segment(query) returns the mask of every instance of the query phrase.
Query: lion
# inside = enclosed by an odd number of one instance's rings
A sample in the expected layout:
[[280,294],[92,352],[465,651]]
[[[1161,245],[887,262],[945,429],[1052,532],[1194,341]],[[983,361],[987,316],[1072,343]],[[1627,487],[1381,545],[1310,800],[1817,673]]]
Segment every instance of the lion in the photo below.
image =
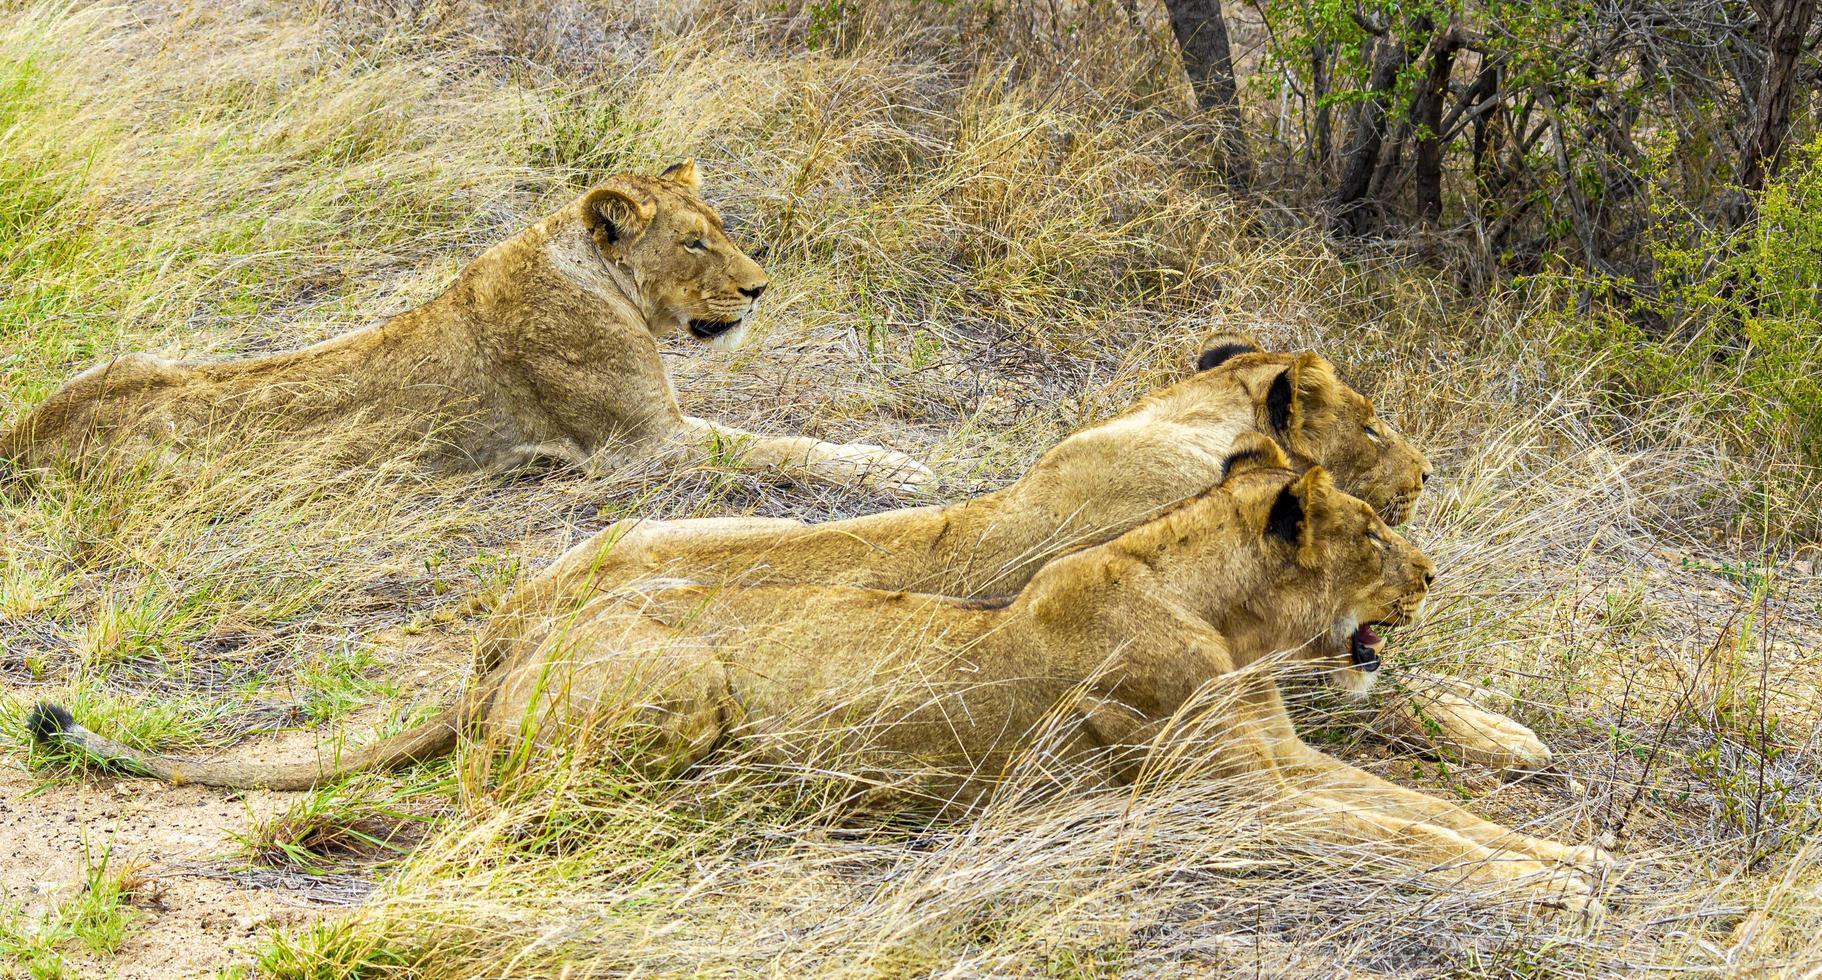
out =
[[[1128,785],[1187,753],[1324,839],[1361,843],[1466,877],[1536,889],[1542,899],[1580,909],[1596,908],[1591,879],[1610,858],[1597,848],[1544,841],[1483,820],[1455,805],[1391,784],[1309,747],[1293,729],[1269,666],[1285,656],[1358,691],[1370,686],[1386,628],[1405,621],[1435,578],[1433,563],[1360,500],[1342,493],[1321,466],[1298,474],[1271,440],[1251,434],[1235,442],[1222,482],[1106,542],[1044,564],[1017,597],[995,602],[835,585],[728,585],[657,579],[577,597],[578,606],[521,630],[506,658],[458,705],[424,725],[333,763],[188,762],[133,750],[76,725],[65,709],[40,705],[29,719],[33,733],[172,781],[249,788],[299,789],[358,771],[398,766],[447,752],[470,730],[490,746],[602,745],[654,779],[680,775],[720,748],[737,746],[757,763],[851,779],[850,804],[912,812],[959,813],[987,803],[1027,758],[1047,772],[1085,769],[1098,783]],[[1220,705],[1198,711],[1198,700],[1213,688],[1229,695]]]
[[544,577],[542,587],[566,590],[580,577],[613,579],[657,571],[699,579],[840,584],[974,597],[1016,593],[1050,558],[1086,545],[1102,543],[1211,484],[1237,437],[1250,431],[1270,435],[1300,469],[1322,464],[1344,489],[1365,499],[1393,524],[1404,522],[1432,468],[1422,453],[1375,413],[1372,402],[1340,380],[1332,363],[1316,354],[1273,354],[1236,338],[1203,353],[1196,374],[1151,394],[1112,418],[1077,431],[1043,454],[1025,475],[1007,487],[959,503],[898,509],[814,525],[783,518],[625,519],[566,553]]
[[0,458],[32,470],[114,447],[135,453],[211,431],[265,428],[336,436],[365,419],[391,425],[376,452],[396,451],[399,443],[429,443],[434,464],[454,470],[509,470],[542,460],[593,468],[708,445],[743,467],[840,483],[865,481],[898,491],[917,490],[934,475],[908,456],[875,446],[756,434],[683,414],[660,357],[658,338],[680,331],[717,347],[737,347],[769,282],[762,268],[728,239],[721,217],[701,199],[699,168],[687,159],[655,177],[617,175],[471,261],[438,297],[416,309],[294,352],[235,360],[171,362],[142,352],[114,358],[80,373],[0,438]]
[[[629,519],[617,522],[569,550],[545,572],[521,586],[484,632],[478,669],[485,672],[497,654],[498,635],[515,632],[517,616],[547,616],[549,606],[593,585],[662,574],[707,581],[834,584],[974,597],[1016,594],[1045,562],[1070,550],[1107,541],[1217,480],[1235,440],[1249,432],[1275,440],[1298,470],[1321,464],[1345,491],[1363,498],[1392,524],[1405,522],[1433,468],[1422,453],[1376,413],[1372,401],[1342,381],[1334,365],[1316,353],[1268,353],[1247,337],[1225,336],[1210,342],[1191,376],[1153,393],[1114,417],[1076,432],[1043,454],[1024,476],[1007,487],[961,503],[903,508],[819,524],[769,518]],[[1528,727],[1473,703],[1448,678],[1412,676],[1391,694],[1375,724],[1386,734],[1519,776],[1553,770],[1552,753]]]

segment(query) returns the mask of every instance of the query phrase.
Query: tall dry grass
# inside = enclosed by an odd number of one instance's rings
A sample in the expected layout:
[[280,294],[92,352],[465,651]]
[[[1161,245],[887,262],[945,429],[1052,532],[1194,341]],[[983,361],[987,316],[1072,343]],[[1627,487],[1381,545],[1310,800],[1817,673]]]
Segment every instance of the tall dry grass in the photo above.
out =
[[[473,762],[437,832],[356,911],[270,940],[262,965],[275,975],[933,974],[1616,975],[1642,971],[1801,975],[1822,960],[1818,891],[1817,579],[1787,540],[1805,517],[1753,492],[1756,458],[1724,415],[1674,399],[1613,409],[1600,363],[1567,364],[1553,352],[1563,304],[1511,288],[1464,296],[1402,243],[1343,249],[1304,228],[1294,202],[1231,199],[1205,173],[1209,153],[1153,10],[1131,21],[1119,6],[660,4],[606,8],[578,2],[169,6],[31,2],[0,14],[0,425],[12,422],[77,368],[116,351],[215,357],[296,347],[428,299],[463,261],[604,174],[697,156],[734,235],[761,255],[775,282],[749,348],[731,357],[677,344],[671,366],[689,410],[765,427],[881,442],[933,461],[951,498],[1007,480],[1060,435],[1187,371],[1201,335],[1230,329],[1329,354],[1439,465],[1411,529],[1443,571],[1424,619],[1396,638],[1395,664],[1442,669],[1509,695],[1585,788],[1503,787],[1488,774],[1355,743],[1355,728],[1310,706],[1307,730],[1362,764],[1538,832],[1615,842],[1629,863],[1593,930],[1389,864],[1369,850],[1322,847],[1207,778],[1003,806],[963,823],[849,825],[822,811],[815,778],[762,781],[728,759],[698,780],[657,784],[592,760],[556,760],[544,781],[503,783]],[[224,748],[297,703],[328,738],[345,719],[404,714],[397,633],[444,630],[457,651],[492,597],[583,535],[624,514],[837,516],[891,504],[862,492],[781,488],[715,470],[486,480],[427,477],[406,467],[325,470],[321,446],[205,458],[181,472],[133,471],[0,493],[0,712],[10,725],[38,697],[73,700],[89,721],[154,746]],[[438,683],[460,683],[460,656],[438,663]]]

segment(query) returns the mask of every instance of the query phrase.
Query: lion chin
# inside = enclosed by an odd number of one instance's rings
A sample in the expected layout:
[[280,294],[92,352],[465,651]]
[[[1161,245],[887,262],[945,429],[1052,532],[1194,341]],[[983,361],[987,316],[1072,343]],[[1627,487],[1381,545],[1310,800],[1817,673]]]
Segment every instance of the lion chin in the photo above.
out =
[[687,327],[691,335],[723,350],[735,350],[743,345],[747,334],[745,318],[725,321],[701,319],[688,320]]

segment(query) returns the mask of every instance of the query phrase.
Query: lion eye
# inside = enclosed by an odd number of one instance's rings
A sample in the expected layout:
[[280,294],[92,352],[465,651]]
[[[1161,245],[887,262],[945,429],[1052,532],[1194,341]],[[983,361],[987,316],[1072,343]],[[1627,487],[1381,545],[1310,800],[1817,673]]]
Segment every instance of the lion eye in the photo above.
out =
[[1372,423],[1366,423],[1361,427],[1367,436],[1377,441],[1381,439],[1381,434]]
[[703,238],[697,238],[684,243],[684,249],[694,252],[705,252],[708,248],[708,243]]
[[1385,542],[1382,536],[1376,530],[1368,529],[1364,535],[1377,546],[1382,548],[1385,547]]

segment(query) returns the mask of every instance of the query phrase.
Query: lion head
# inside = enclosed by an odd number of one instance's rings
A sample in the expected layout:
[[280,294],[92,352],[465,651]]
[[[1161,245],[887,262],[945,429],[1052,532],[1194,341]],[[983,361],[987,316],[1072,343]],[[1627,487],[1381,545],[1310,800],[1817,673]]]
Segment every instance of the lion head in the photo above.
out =
[[1393,525],[1406,521],[1432,468],[1425,456],[1377,414],[1370,400],[1340,380],[1333,364],[1314,353],[1286,354],[1264,352],[1249,340],[1223,337],[1203,352],[1198,361],[1199,370],[1229,372],[1252,396],[1260,431],[1270,433],[1287,454],[1294,469],[1323,466],[1341,489],[1364,500]]
[[[1223,631],[1252,636],[1260,650],[1295,648],[1302,659],[1318,666],[1331,683],[1354,694],[1366,694],[1376,679],[1382,642],[1378,630],[1403,624],[1415,613],[1436,573],[1433,562],[1385,522],[1367,502],[1339,491],[1329,473],[1319,465],[1297,475],[1278,446],[1262,436],[1248,435],[1238,441],[1219,490],[1233,502],[1238,528],[1254,544],[1246,548],[1227,547],[1209,560],[1223,562],[1234,588],[1252,600],[1238,604],[1243,622],[1222,623]],[[1239,571],[1234,558],[1249,553],[1260,563],[1251,575]]]
[[577,204],[581,219],[603,257],[629,274],[638,299],[647,307],[650,329],[661,335],[684,329],[697,338],[728,349],[738,348],[745,338],[747,322],[769,284],[764,270],[728,238],[720,215],[699,197],[700,175],[693,159],[669,167],[656,178],[631,175],[614,176],[586,193]]

